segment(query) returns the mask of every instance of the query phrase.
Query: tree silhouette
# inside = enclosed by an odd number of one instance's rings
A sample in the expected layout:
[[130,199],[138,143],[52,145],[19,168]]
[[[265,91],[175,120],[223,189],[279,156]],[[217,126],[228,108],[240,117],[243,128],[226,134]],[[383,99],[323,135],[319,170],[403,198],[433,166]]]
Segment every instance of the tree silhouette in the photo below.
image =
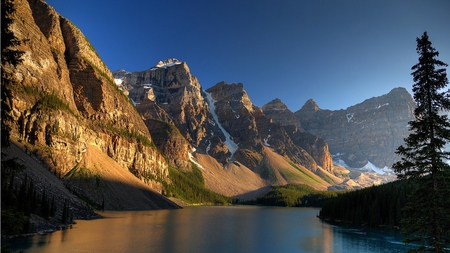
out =
[[450,110],[449,92],[444,89],[448,83],[446,72],[447,64],[437,59],[439,53],[433,48],[425,31],[421,38],[417,38],[417,52],[419,56],[419,62],[412,67],[413,85],[414,98],[417,105],[414,112],[415,119],[409,122],[411,134],[405,139],[405,144],[399,147],[396,153],[402,157],[401,161],[395,163],[393,167],[399,179],[409,179],[413,183],[417,184],[416,190],[411,194],[403,211],[401,224],[406,243],[420,243],[416,250],[421,250],[441,252],[449,245],[450,225],[450,167],[448,163],[450,152],[445,150],[445,145],[450,139],[450,123],[448,117],[445,113]]
[[7,122],[11,120],[9,113],[11,110],[9,103],[7,101],[11,94],[10,87],[12,82],[11,77],[4,69],[8,64],[15,67],[24,60],[20,58],[24,53],[24,52],[13,48],[18,46],[24,42],[16,38],[14,34],[9,28],[13,21],[10,16],[14,11],[14,7],[12,1],[8,0],[1,0],[1,16],[2,14],[1,23],[1,147],[8,147],[10,143],[10,128]]

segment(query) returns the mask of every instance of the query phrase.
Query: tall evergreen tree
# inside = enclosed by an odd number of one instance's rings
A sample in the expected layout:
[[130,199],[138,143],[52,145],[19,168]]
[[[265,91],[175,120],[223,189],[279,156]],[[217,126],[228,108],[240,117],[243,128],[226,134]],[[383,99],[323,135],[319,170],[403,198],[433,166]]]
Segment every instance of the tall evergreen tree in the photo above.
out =
[[423,251],[443,252],[445,247],[449,247],[450,233],[450,166],[448,162],[450,158],[450,153],[444,149],[446,144],[450,139],[450,122],[446,114],[450,109],[450,93],[444,89],[448,83],[446,72],[447,64],[437,59],[440,53],[433,48],[425,31],[421,38],[417,38],[417,52],[419,56],[419,62],[412,67],[412,74],[414,82],[413,87],[414,98],[417,105],[414,112],[415,119],[409,122],[411,134],[405,139],[405,144],[399,147],[396,153],[402,157],[401,161],[395,163],[393,167],[399,179],[409,179],[413,183],[417,184],[416,190],[411,194],[403,211],[401,224],[406,243],[414,242],[420,244],[415,250]]
[[12,120],[9,114],[8,114],[11,110],[10,106],[7,100],[11,93],[10,88],[12,82],[11,77],[3,68],[7,65],[16,66],[24,60],[20,58],[24,53],[24,52],[13,48],[20,45],[24,42],[15,37],[14,33],[9,28],[13,21],[10,15],[15,11],[12,0],[1,0],[1,70],[1,140],[1,147],[8,147],[10,143],[10,128],[7,123]]

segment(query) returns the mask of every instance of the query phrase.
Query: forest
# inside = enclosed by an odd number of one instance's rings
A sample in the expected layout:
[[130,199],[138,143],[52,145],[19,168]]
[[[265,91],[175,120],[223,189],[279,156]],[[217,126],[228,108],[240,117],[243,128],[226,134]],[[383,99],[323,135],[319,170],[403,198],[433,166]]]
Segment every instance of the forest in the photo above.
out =
[[239,204],[248,204],[257,205],[274,206],[297,207],[321,207],[324,202],[329,199],[336,197],[340,194],[344,193],[346,191],[320,191],[316,190],[310,186],[302,184],[287,184],[289,185],[277,186],[271,186],[270,192],[265,195],[260,197],[255,200],[249,201],[239,202]]
[[68,201],[64,201],[64,206],[62,207],[55,203],[55,198],[46,193],[45,187],[41,193],[37,192],[33,182],[25,175],[24,179],[19,184],[15,179],[24,168],[16,159],[2,159],[1,166],[1,204],[2,208],[1,213],[1,230],[3,235],[7,234],[11,235],[30,232],[30,219],[31,215],[36,215],[48,220],[53,220],[61,224],[67,224],[72,222]]
[[402,211],[407,201],[408,197],[414,190],[415,185],[407,180],[401,180],[377,186],[374,186],[341,194],[334,198],[332,198],[323,203],[322,208],[319,214],[319,218],[329,221],[346,223],[350,223],[358,225],[377,226],[399,227],[402,215]]

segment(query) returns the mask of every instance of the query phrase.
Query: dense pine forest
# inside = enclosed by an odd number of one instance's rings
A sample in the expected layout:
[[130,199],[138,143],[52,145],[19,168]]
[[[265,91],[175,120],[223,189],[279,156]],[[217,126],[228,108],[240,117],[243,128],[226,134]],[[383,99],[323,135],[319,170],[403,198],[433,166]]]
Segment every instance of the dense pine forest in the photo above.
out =
[[310,186],[302,184],[287,184],[289,185],[277,186],[271,186],[271,189],[269,193],[252,201],[241,202],[240,204],[252,204],[270,206],[302,207],[321,207],[324,202],[325,201],[334,197],[336,197],[340,194],[344,193],[344,191],[320,191],[316,190]]
[[409,196],[414,189],[414,184],[405,180],[401,180],[386,184],[349,192],[330,199],[323,203],[319,216],[322,219],[332,221],[356,224],[356,225],[383,226],[396,227],[400,225],[400,220],[402,216],[401,210],[405,205]]
[[30,219],[31,215],[37,215],[47,220],[51,219],[61,224],[71,223],[69,207],[68,201],[64,201],[64,206],[62,207],[55,202],[55,197],[47,194],[45,189],[40,193],[37,192],[33,182],[26,175],[19,184],[15,179],[24,167],[14,159],[2,159],[1,191],[2,219],[1,226],[3,235],[11,235],[29,232]]

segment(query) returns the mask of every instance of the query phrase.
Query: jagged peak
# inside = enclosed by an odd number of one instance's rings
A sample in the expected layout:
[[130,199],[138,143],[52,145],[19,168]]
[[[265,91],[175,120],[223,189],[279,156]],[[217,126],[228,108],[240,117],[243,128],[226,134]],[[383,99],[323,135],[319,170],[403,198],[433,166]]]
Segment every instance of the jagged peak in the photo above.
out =
[[160,61],[151,69],[166,68],[170,67],[181,64],[184,62],[177,60],[179,59],[173,58],[168,58],[168,59],[161,61]]
[[410,95],[410,94],[407,90],[406,88],[402,87],[395,87],[397,88],[393,88],[387,95],[397,94],[400,95]]
[[279,98],[276,98],[274,99],[263,106],[262,109],[263,111],[267,109],[276,110],[288,110],[288,109],[287,105],[282,102]]
[[220,81],[222,82],[219,82],[215,85],[206,90],[208,92],[218,92],[222,94],[222,97],[224,93],[225,94],[229,95],[232,94],[241,93],[246,96],[248,96],[246,92],[242,83],[232,83],[230,84],[224,81]]
[[317,104],[313,99],[309,99],[309,100],[305,102],[305,103],[300,110],[316,111],[320,111],[321,110]]

